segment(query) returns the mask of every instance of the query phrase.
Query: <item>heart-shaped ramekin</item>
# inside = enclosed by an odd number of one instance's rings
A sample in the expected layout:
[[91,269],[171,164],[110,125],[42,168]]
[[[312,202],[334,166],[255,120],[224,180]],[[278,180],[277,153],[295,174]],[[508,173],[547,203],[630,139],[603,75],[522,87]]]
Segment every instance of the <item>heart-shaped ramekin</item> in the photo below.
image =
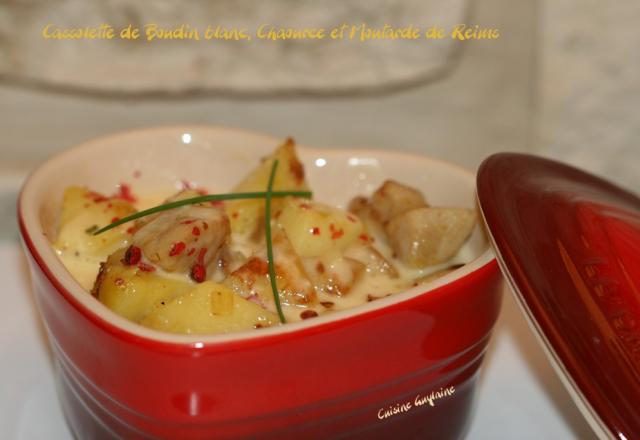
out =
[[[19,225],[30,265],[37,304],[55,354],[62,406],[76,438],[156,438],[191,439],[266,438],[282,439],[375,438],[460,438],[468,426],[479,368],[501,303],[501,278],[495,259],[479,226],[471,238],[477,257],[467,265],[431,283],[345,311],[279,327],[226,335],[198,336],[171,335],[143,328],[111,312],[83,289],[67,271],[50,246],[62,192],[68,186],[77,183],[108,194],[119,183],[130,183],[135,191],[170,190],[186,179],[216,192],[226,191],[280,142],[276,138],[228,129],[186,126],[148,129],[101,138],[61,153],[38,168],[26,181],[19,199]],[[367,194],[388,177],[419,187],[433,205],[475,207],[474,175],[453,165],[424,157],[377,150],[299,148],[316,199],[341,205],[357,194]]]

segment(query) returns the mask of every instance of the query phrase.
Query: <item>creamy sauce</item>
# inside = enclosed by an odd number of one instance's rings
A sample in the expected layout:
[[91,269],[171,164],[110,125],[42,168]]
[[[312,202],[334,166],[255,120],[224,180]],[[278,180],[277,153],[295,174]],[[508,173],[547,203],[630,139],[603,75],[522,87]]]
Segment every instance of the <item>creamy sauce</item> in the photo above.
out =
[[[373,236],[374,248],[388,261],[392,264],[399,275],[395,278],[375,270],[367,269],[350,290],[345,294],[340,295],[328,293],[323,289],[316,286],[317,302],[305,306],[282,304],[283,312],[288,322],[303,320],[300,315],[303,310],[313,310],[319,315],[335,311],[349,309],[386,296],[404,291],[421,283],[416,281],[450,268],[466,264],[475,258],[475,253],[469,242],[465,243],[454,257],[447,262],[418,269],[412,268],[393,258],[392,251],[379,231],[371,229],[368,234]],[[265,250],[247,236],[232,234],[230,246],[233,252],[238,252],[246,258],[256,255],[266,259]],[[333,270],[345,279],[349,270],[338,262],[335,266],[327,267],[327,270]],[[318,259],[309,259],[304,261],[307,273],[311,272],[317,263]]]
[[[326,293],[322,291],[317,291],[320,304],[313,307],[319,314],[333,311],[349,309],[382,297],[401,292],[420,284],[416,281],[452,267],[466,264],[475,258],[475,254],[469,243],[465,243],[455,256],[445,263],[418,269],[412,268],[393,258],[391,249],[384,242],[383,238],[371,231],[374,238],[375,248],[393,265],[398,274],[397,279],[377,271],[367,270],[364,275],[347,294],[339,296]],[[333,302],[334,306],[328,307],[322,306],[322,302]]]
[[[66,249],[54,248],[57,254],[66,268],[86,291],[91,291],[93,287],[100,268],[100,264],[106,260],[109,254],[96,256],[86,253],[73,252]],[[167,192],[155,192],[146,194],[136,194],[136,198],[135,209],[141,210],[156,206],[166,198]],[[121,247],[125,247],[129,245],[129,241],[123,241]],[[111,252],[117,249],[110,249]]]
[[56,249],[56,252],[66,268],[86,291],[90,291],[93,287],[97,274],[99,270],[101,261],[93,258],[78,256],[62,250]]
[[[369,229],[368,234],[373,237],[373,247],[394,267],[397,277],[367,267],[349,289],[341,294],[332,293],[315,284],[316,302],[304,305],[282,304],[283,312],[288,322],[302,320],[301,313],[306,310],[314,310],[318,315],[351,308],[388,295],[406,290],[418,284],[420,279],[448,268],[468,263],[474,258],[474,252],[468,240],[453,258],[445,263],[420,269],[413,269],[403,264],[392,256],[392,252],[379,231]],[[63,250],[55,249],[68,270],[87,291],[92,289],[102,261],[106,260],[107,254],[101,258],[75,254]],[[230,270],[233,270],[249,258],[257,256],[266,261],[266,252],[264,244],[260,245],[246,236],[232,233],[229,245],[230,253],[238,257],[231,262]],[[340,255],[335,259],[326,264],[326,270],[336,274],[337,278],[350,281],[354,274]],[[158,205],[166,199],[167,193],[136,194],[137,200],[135,207],[139,210]],[[197,286],[186,273],[174,273],[163,271],[160,267],[156,267],[156,273],[163,277],[188,282]],[[302,264],[309,275],[321,260],[315,259],[305,259]],[[210,265],[207,271],[210,278],[219,283],[223,278],[220,271]],[[271,311],[275,311],[274,303],[264,305]],[[283,264],[294,264],[290,260]],[[127,240],[122,246],[130,245]]]

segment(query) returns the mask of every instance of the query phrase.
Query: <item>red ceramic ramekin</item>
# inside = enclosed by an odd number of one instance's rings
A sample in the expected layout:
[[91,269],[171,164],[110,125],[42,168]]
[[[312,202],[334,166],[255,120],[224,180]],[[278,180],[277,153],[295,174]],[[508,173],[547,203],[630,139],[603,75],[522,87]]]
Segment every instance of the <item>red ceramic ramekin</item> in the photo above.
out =
[[[479,369],[501,302],[501,275],[480,227],[474,232],[469,247],[474,256],[473,262],[431,283],[346,311],[283,326],[227,335],[198,336],[172,335],[143,328],[113,313],[84,291],[65,269],[50,246],[62,192],[68,185],[81,184],[109,194],[120,183],[129,183],[134,191],[169,190],[185,178],[212,191],[226,191],[279,142],[274,138],[226,129],[198,127],[172,127],[133,132],[95,140],[56,156],[30,175],[19,198],[19,225],[30,265],[37,302],[55,355],[62,406],[76,438],[137,438],[204,439],[255,438],[304,439],[351,438],[460,438],[468,427]],[[316,199],[344,205],[353,195],[368,193],[388,177],[419,187],[433,205],[475,206],[473,175],[454,166],[422,157],[391,152],[300,148],[300,152]]]

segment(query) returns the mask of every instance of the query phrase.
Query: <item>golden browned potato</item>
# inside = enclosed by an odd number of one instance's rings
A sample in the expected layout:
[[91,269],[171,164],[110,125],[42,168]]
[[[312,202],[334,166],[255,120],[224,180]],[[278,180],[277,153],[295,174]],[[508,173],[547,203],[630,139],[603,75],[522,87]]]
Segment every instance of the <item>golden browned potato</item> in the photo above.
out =
[[[266,260],[256,256],[249,258],[246,262],[232,272],[223,280],[223,284],[239,295],[245,298],[249,298],[259,303],[266,308],[271,310],[275,310],[275,306],[270,285],[268,265]],[[278,277],[278,288],[282,288],[281,277]]]
[[[274,160],[278,159],[279,163],[272,190],[308,190],[309,186],[305,178],[304,168],[296,154],[294,141],[289,137],[273,154],[264,160],[234,188],[232,192],[243,192],[266,191],[270,173]],[[253,200],[239,200],[225,202],[225,208],[231,221],[231,230],[236,233],[254,235],[260,231],[264,220],[264,200],[260,199]],[[272,212],[276,213],[282,203],[281,199],[273,199]]]
[[134,207],[126,201],[115,198],[110,198],[78,186],[71,186],[64,191],[58,231],[54,247],[61,251],[83,258],[103,260],[111,253],[127,244],[130,237],[127,225],[122,225],[97,236],[92,234],[96,229],[135,212]]
[[[272,238],[274,254],[277,286],[281,303],[291,305],[308,305],[316,301],[316,293],[313,285],[307,274],[299,257],[295,252],[286,235],[279,228],[274,228]],[[244,264],[230,274],[223,283],[241,296],[255,300],[271,310],[275,310],[275,305],[269,277],[267,258],[263,255],[250,257]]]
[[126,254],[127,250],[123,249],[110,256],[106,262],[102,264],[92,292],[101,302],[115,312],[124,317],[137,322],[144,318],[157,306],[193,289],[195,285],[188,281],[165,277],[157,274],[152,267],[141,262],[128,259],[134,264],[127,264]]
[[349,293],[354,286],[361,280],[366,268],[365,264],[352,258],[342,256],[341,254],[336,252],[326,255],[321,258],[307,261],[307,272],[315,287],[319,291],[329,294],[339,296],[343,296]]
[[474,210],[459,208],[439,208],[431,207],[410,210],[390,220],[385,229],[387,233],[390,245],[399,259],[408,265],[414,267],[422,267],[442,263],[453,257],[470,235],[476,223],[476,218]]
[[277,222],[285,232],[297,254],[301,257],[318,257],[334,250],[342,250],[359,237],[363,232],[363,225],[359,218],[354,215],[334,207],[307,200],[294,198],[287,198],[281,211],[277,218]]
[[157,304],[153,311],[140,322],[148,327],[167,332],[186,334],[202,334],[225,333],[275,325],[279,322],[277,315],[264,309],[260,305],[242,298],[225,286],[209,281],[200,284],[194,289],[162,304]]
[[278,288],[283,302],[287,304],[300,305],[308,305],[316,301],[316,294],[313,285],[306,272],[303,264],[293,245],[285,231],[275,226],[272,230],[272,239],[276,273],[279,278],[278,283]]
[[350,246],[345,250],[344,255],[347,257],[360,262],[365,265],[368,271],[375,273],[385,274],[391,278],[398,278],[399,274],[395,266],[374,247],[368,242],[364,243],[360,241]]

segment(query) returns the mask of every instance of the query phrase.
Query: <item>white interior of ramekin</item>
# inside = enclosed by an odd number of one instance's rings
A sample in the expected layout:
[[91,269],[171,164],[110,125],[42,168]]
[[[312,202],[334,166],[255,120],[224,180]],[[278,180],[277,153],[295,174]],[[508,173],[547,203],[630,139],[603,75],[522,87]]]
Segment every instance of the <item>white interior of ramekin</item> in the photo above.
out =
[[[232,129],[198,126],[173,126],[134,131],[96,139],[61,153],[40,166],[28,179],[21,192],[19,207],[25,230],[45,265],[61,285],[87,310],[115,326],[136,336],[170,343],[187,344],[198,347],[214,343],[253,338],[295,331],[354,316],[410,299],[460,278],[488,264],[494,257],[480,226],[472,233],[471,244],[477,255],[476,259],[451,273],[427,284],[347,310],[321,316],[313,319],[260,330],[217,335],[180,335],[164,333],[146,328],[117,315],[84,290],[66,269],[53,250],[48,237],[54,236],[62,193],[69,185],[83,185],[100,192],[113,193],[119,183],[130,184],[134,192],[169,191],[180,188],[183,180],[205,187],[211,192],[226,192],[266,155],[283,140],[279,138]],[[473,174],[457,166],[426,157],[390,151],[355,149],[318,149],[299,146],[299,153],[316,200],[343,206],[355,195],[369,194],[388,177],[420,188],[431,205],[475,207],[475,178]]]

